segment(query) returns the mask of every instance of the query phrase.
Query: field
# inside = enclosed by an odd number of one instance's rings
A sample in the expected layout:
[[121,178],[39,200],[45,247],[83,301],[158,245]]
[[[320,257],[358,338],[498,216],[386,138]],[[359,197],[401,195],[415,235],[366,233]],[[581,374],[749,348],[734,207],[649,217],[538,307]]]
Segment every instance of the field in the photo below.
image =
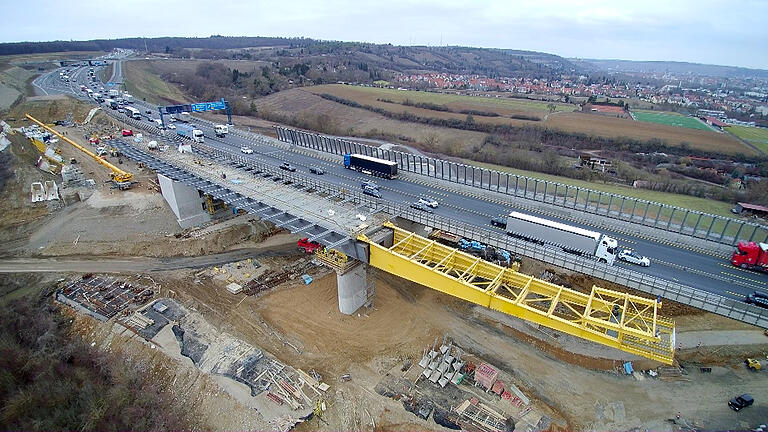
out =
[[768,153],[768,129],[762,128],[743,126],[730,126],[725,128],[727,132],[737,136],[747,141],[765,153]]
[[[470,110],[494,112],[500,117],[475,116],[476,121],[497,124],[531,124],[531,121],[522,121],[508,118],[514,115],[526,115],[543,119],[549,112],[548,106],[551,102],[529,100],[505,97],[503,93],[489,93],[498,97],[469,96],[418,91],[407,91],[382,88],[332,84],[309,87],[307,90],[317,94],[327,93],[342,98],[352,100],[364,105],[369,105],[385,109],[389,111],[401,112],[405,111],[427,117],[466,119],[466,114],[460,114],[461,110]],[[455,113],[433,110],[401,105],[407,99],[414,103],[426,103],[445,106]],[[556,112],[567,112],[575,110],[574,105],[555,103]],[[383,102],[376,99],[386,99],[396,103]]]
[[[708,151],[714,150],[725,153],[738,153],[755,154],[754,150],[746,146],[738,140],[725,134],[715,132],[705,126],[701,129],[682,128],[669,125],[641,122],[631,120],[572,111],[572,105],[556,104],[557,110],[554,114],[548,115],[547,102],[532,101],[509,98],[491,98],[472,96],[453,95],[415,91],[401,91],[389,89],[342,85],[324,85],[305,88],[306,91],[318,94],[328,93],[341,98],[352,100],[364,105],[370,105],[395,112],[405,111],[425,117],[466,119],[466,115],[414,107],[378,101],[376,99],[387,99],[397,102],[403,102],[406,98],[415,103],[423,102],[443,105],[455,111],[470,109],[497,112],[501,117],[475,116],[475,121],[494,124],[506,124],[516,126],[539,126],[576,133],[582,133],[607,137],[626,137],[645,141],[656,138],[664,140],[671,145],[676,146],[686,142],[690,147]],[[528,115],[542,118],[540,122],[512,119],[508,117],[516,114]],[[269,97],[276,98],[285,92]],[[403,131],[387,131],[399,134]],[[362,116],[364,110],[357,110]],[[413,124],[416,129],[423,127]],[[289,97],[288,92],[284,96]]]
[[627,137],[645,141],[656,138],[666,141],[669,145],[676,146],[686,143],[692,148],[696,148],[706,151],[715,151],[732,154],[755,154],[754,150],[738,140],[726,134],[718,133],[711,130],[697,130],[672,126],[634,121],[630,119],[626,119],[576,112],[571,113],[560,113],[550,116],[543,124],[554,129],[578,133],[585,133],[598,136],[611,137]]
[[637,110],[633,110],[632,112],[637,121],[692,129],[703,130],[711,130],[709,127],[697,119],[670,112],[660,112]]

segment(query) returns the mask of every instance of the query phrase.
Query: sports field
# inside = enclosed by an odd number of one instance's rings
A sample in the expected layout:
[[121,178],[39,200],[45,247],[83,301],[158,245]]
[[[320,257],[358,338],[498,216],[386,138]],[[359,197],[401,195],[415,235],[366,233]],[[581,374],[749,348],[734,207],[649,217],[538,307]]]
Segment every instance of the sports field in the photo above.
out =
[[768,154],[768,128],[761,128],[745,126],[727,126],[726,131],[743,139],[758,148],[764,153]]
[[707,130],[711,130],[709,127],[697,119],[685,116],[675,113],[638,110],[633,110],[632,113],[637,121],[687,128],[692,129]]

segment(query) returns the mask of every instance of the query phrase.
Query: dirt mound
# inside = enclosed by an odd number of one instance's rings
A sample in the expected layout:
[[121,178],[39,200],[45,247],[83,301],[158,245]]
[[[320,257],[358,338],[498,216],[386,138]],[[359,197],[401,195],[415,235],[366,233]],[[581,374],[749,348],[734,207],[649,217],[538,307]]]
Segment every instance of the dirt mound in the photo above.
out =
[[13,127],[25,126],[31,123],[23,116],[28,113],[39,120],[48,123],[52,123],[57,120],[65,120],[71,113],[73,122],[82,122],[86,117],[88,113],[93,106],[89,104],[67,96],[58,96],[48,96],[28,98],[11,109],[7,115],[6,121]]

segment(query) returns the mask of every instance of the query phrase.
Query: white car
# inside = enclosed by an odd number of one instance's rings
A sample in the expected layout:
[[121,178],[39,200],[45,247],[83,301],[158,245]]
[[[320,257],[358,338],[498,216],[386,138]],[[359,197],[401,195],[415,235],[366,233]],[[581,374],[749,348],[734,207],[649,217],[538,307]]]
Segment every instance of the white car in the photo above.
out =
[[438,207],[438,203],[436,200],[429,198],[424,197],[420,197],[418,201],[418,202],[434,209]]
[[168,123],[167,126],[168,129],[172,129],[172,130],[176,129],[176,128],[175,124],[171,123]]
[[247,154],[252,154],[253,152],[253,150],[247,147],[242,147],[241,150],[242,153]]
[[650,260],[646,257],[638,254],[628,249],[624,249],[618,253],[618,258],[626,262],[638,265],[645,267],[650,267]]

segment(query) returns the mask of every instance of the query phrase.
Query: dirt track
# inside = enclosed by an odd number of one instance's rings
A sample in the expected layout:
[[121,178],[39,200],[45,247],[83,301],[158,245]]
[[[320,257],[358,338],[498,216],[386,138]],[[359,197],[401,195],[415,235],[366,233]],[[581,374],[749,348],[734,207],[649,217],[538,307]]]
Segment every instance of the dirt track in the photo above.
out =
[[262,257],[288,256],[297,254],[294,241],[277,246],[243,249],[217,254],[193,257],[168,257],[164,258],[136,257],[82,256],[75,258],[17,258],[0,260],[0,273],[54,272],[59,273],[93,273],[155,272],[182,269],[204,268],[249,258]]

